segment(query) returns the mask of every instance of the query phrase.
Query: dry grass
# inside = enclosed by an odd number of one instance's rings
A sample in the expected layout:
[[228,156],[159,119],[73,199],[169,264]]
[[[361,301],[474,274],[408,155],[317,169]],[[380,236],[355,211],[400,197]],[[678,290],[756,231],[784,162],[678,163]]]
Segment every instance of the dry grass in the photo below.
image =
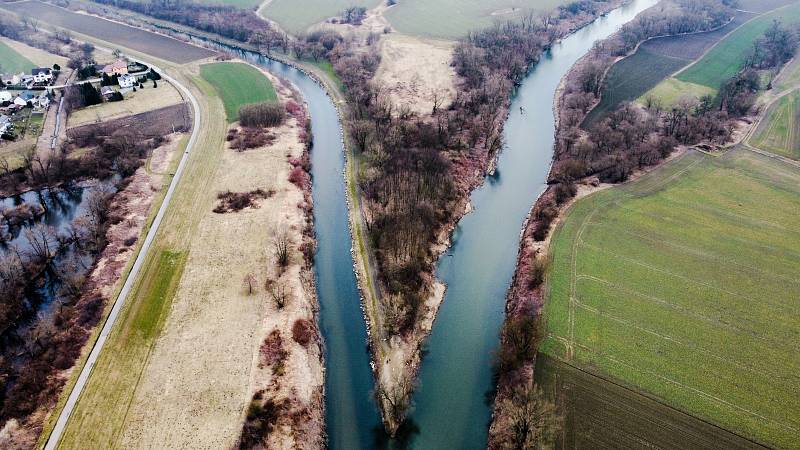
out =
[[4,43],[23,56],[35,64],[40,67],[52,67],[53,64],[59,64],[62,68],[66,69],[67,59],[61,56],[55,55],[40,49],[35,48],[14,40],[9,39],[5,37],[0,37],[0,42]]
[[145,82],[143,88],[125,95],[125,100],[118,102],[108,102],[92,106],[75,111],[70,114],[68,120],[68,127],[73,127],[95,122],[106,121],[122,117],[141,113],[180,103],[184,100],[179,91],[164,80],[159,82],[157,88],[152,88],[152,81]]
[[441,106],[447,107],[456,94],[455,82],[456,78],[455,71],[450,65],[454,44],[451,42],[417,38],[398,34],[392,34],[385,37],[381,44],[381,63],[375,78],[377,83],[387,90],[393,103],[399,106],[405,106],[420,114],[431,114],[434,104],[434,97],[438,96]]

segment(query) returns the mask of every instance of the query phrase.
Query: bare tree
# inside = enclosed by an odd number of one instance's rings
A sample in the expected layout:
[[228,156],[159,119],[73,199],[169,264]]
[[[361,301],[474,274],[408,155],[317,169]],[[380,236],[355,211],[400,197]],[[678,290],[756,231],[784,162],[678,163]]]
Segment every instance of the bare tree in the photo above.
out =
[[251,272],[246,274],[243,279],[243,285],[244,289],[248,291],[248,295],[252,295],[256,289],[257,283],[256,275]]
[[285,268],[289,263],[289,238],[287,232],[280,232],[275,238],[273,243],[274,249],[274,253],[277,263],[281,268]]

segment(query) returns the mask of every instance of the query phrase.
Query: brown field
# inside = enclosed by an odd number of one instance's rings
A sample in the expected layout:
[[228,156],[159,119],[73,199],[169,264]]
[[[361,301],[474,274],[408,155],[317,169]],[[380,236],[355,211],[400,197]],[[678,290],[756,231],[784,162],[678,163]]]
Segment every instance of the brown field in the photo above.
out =
[[185,131],[191,127],[191,120],[189,108],[187,103],[181,103],[155,110],[104,122],[97,124],[93,123],[68,129],[67,134],[70,139],[77,141],[79,146],[83,146],[85,140],[93,135],[100,136],[112,135],[116,132],[134,128],[137,135],[148,137],[160,136],[175,131]]
[[395,105],[408,107],[414,112],[425,115],[431,114],[434,102],[434,95],[438,95],[441,100],[441,107],[446,108],[455,96],[456,92],[455,85],[456,73],[450,65],[454,44],[450,42],[418,38],[399,34],[390,34],[381,41],[381,63],[375,77],[376,82],[388,91],[390,98]]
[[181,64],[209,57],[215,54],[212,51],[182,42],[172,38],[91,16],[72,12],[65,9],[35,1],[24,1],[26,2],[0,4],[0,6],[13,12],[35,18],[59,27],[75,30],[92,37],[147,54],[160,59]]
[[118,102],[108,102],[92,106],[71,112],[68,118],[67,127],[73,127],[86,124],[112,120],[131,115],[138,114],[174,105],[184,101],[180,93],[170,84],[165,81],[160,81],[157,88],[153,88],[151,81],[146,82],[144,88],[137,88],[136,92],[125,93],[125,100]]
[[536,378],[548,396],[555,400],[565,421],[563,431],[560,435],[558,448],[588,448],[601,449],[624,448],[693,449],[760,449],[764,447],[721,428],[668,406],[654,399],[540,353],[537,359]]

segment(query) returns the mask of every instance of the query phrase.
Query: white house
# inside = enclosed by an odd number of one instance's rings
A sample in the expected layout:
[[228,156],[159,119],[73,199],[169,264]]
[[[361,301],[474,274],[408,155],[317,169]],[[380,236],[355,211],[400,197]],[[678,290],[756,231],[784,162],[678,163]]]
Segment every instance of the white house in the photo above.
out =
[[13,104],[20,107],[24,107],[27,106],[27,101],[22,98],[18,96],[14,100]]
[[135,77],[130,75],[126,73],[118,77],[118,81],[120,88],[132,88],[137,83]]
[[46,84],[53,80],[53,76],[51,68],[35,68],[31,70],[31,74],[33,78],[33,82],[37,84]]
[[50,99],[48,95],[46,94],[42,94],[36,98],[37,104],[38,102],[38,107],[42,109],[46,109],[48,108],[50,103]]
[[0,90],[0,104],[7,102],[11,102],[13,98],[13,97],[10,92],[6,90],[2,90],[1,92]]

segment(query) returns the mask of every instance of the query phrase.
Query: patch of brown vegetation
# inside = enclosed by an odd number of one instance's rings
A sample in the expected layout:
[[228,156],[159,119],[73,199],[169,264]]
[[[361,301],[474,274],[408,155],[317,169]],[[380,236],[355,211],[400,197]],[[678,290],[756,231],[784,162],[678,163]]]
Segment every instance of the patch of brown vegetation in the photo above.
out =
[[213,212],[220,214],[224,214],[230,212],[237,212],[247,208],[258,208],[259,204],[258,200],[272,197],[276,193],[272,190],[266,191],[261,188],[247,192],[237,193],[228,191],[218,194],[219,204],[214,208]]

